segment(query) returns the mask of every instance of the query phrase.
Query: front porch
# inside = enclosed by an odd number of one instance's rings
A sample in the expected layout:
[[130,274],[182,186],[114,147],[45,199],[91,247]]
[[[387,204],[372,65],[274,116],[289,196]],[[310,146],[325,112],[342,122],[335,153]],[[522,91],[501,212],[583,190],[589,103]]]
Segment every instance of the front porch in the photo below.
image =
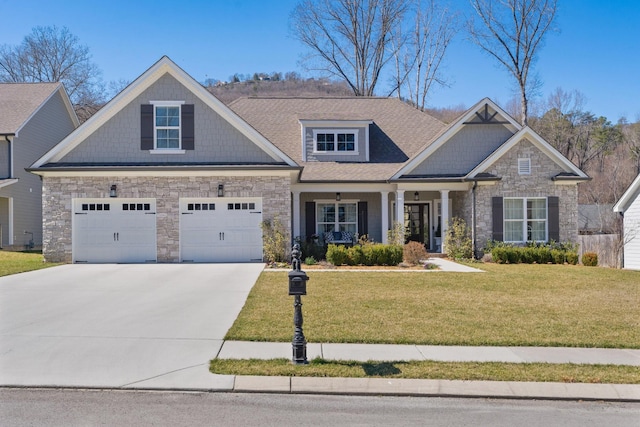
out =
[[[337,237],[342,237],[341,241],[348,241],[351,236],[356,243],[359,238],[366,235],[369,241],[388,243],[390,232],[399,219],[404,224],[405,240],[421,242],[430,253],[444,253],[443,240],[450,219],[455,216],[467,217],[465,212],[469,211],[466,200],[469,190],[469,183],[457,183],[445,185],[414,183],[400,187],[392,184],[378,185],[351,185],[337,184],[331,187],[326,184],[314,186],[309,184],[292,187],[292,237],[307,240],[313,239],[322,244],[329,243]],[[332,233],[336,233],[332,240]]]

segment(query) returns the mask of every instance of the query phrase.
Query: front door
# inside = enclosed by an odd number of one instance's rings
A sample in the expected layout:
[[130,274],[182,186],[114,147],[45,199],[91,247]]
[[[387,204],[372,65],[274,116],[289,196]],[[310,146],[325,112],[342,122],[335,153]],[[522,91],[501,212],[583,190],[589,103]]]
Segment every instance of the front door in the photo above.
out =
[[406,241],[415,241],[425,244],[428,250],[429,248],[430,238],[429,229],[430,231],[429,211],[430,211],[428,203],[423,203],[419,204],[405,204],[404,209],[404,218],[406,234]]

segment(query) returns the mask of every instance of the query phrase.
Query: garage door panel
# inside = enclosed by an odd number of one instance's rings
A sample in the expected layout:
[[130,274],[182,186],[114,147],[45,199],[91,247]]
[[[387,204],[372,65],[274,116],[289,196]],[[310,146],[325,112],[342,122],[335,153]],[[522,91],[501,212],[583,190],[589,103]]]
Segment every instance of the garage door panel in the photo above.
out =
[[181,223],[180,227],[181,259],[185,262],[253,262],[262,260],[262,235],[260,224],[262,220],[261,205],[261,200],[253,198],[233,199],[211,199],[181,199]]
[[74,201],[73,248],[73,256],[74,262],[106,263],[115,262],[128,262],[132,263],[147,262],[155,262],[157,258],[156,241],[156,230],[155,199],[78,199]]

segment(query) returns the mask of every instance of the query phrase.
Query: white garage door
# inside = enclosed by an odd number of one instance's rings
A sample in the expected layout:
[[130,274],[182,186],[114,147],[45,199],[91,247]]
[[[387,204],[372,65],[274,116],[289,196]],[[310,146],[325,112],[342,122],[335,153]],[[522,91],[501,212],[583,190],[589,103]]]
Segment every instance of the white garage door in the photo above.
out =
[[181,261],[186,262],[251,262],[262,261],[262,233],[260,225],[262,218],[262,206],[260,198],[182,198],[180,202],[180,231]]
[[74,199],[73,230],[72,236],[73,246],[73,262],[104,263],[130,263],[153,262],[157,261],[156,238],[156,199],[121,199],[110,198],[106,199]]

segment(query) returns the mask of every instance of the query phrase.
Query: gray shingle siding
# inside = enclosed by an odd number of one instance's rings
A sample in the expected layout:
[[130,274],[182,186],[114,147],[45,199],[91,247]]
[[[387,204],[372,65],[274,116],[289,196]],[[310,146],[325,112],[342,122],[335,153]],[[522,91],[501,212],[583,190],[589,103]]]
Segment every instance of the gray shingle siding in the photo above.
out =
[[[62,163],[162,163],[167,162],[204,163],[234,163],[238,162],[255,163],[274,163],[273,159],[224,119],[212,110],[196,96],[168,74],[160,79],[63,158]],[[151,101],[173,101],[173,100],[195,105],[195,150],[188,150],[185,154],[175,155],[165,155],[151,154],[146,150],[140,150],[140,105],[147,104]]]
[[461,130],[412,171],[411,175],[463,175],[468,173],[514,134],[502,125],[465,125]]

